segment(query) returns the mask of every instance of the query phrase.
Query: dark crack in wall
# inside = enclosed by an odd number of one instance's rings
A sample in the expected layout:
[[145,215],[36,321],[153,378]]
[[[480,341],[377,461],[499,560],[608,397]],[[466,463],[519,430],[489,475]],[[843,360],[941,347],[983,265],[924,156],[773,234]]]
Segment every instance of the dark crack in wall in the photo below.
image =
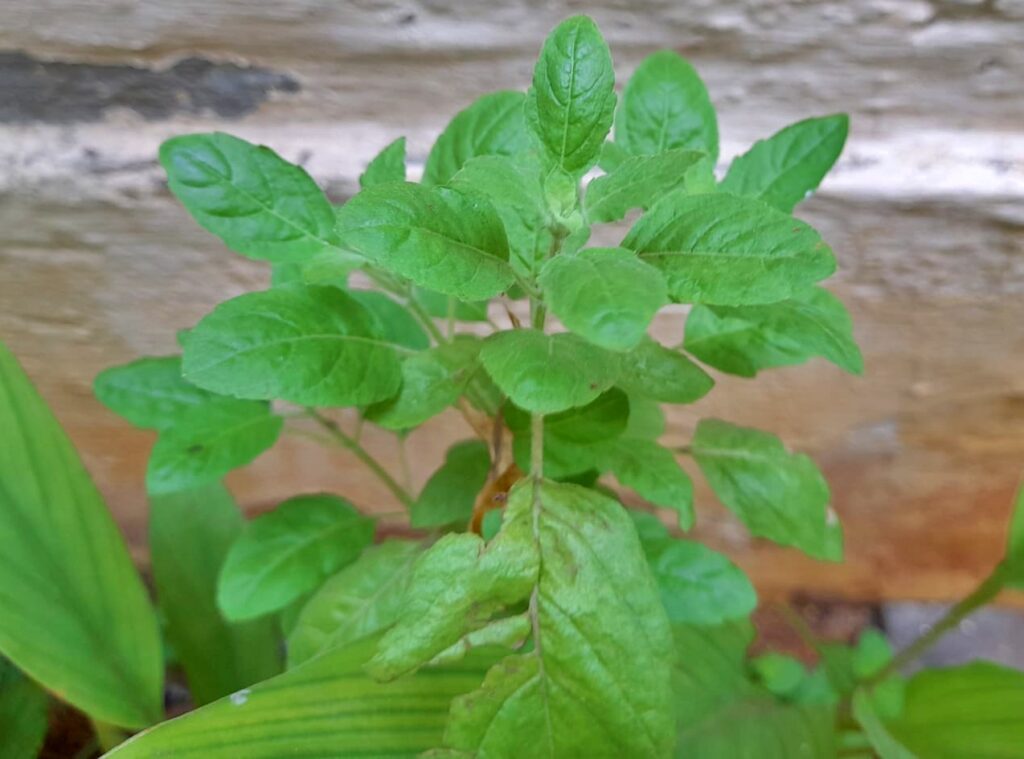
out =
[[21,52],[0,52],[0,123],[68,123],[101,121],[110,109],[130,109],[149,121],[164,120],[180,114],[214,114],[223,118],[239,118],[255,110],[274,92],[294,93],[300,90],[299,82],[287,74],[255,66],[242,66],[194,57],[184,59],[163,70],[127,65],[105,65],[43,61]]

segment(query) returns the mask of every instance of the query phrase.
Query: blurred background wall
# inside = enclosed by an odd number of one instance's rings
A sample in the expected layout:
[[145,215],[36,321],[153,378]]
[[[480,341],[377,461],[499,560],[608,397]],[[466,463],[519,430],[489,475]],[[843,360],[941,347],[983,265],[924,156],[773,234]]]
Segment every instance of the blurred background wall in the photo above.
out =
[[[824,597],[949,599],[969,588],[999,559],[1013,491],[1024,465],[1024,0],[774,0],[600,0],[578,3],[382,0],[3,0],[0,4],[0,336],[20,357],[78,446],[143,562],[146,507],[142,482],[150,436],[119,421],[93,400],[89,384],[99,369],[139,356],[174,352],[174,330],[191,325],[220,300],[268,284],[266,267],[233,255],[195,225],[167,193],[154,156],[161,139],[181,132],[222,129],[268,145],[307,168],[338,202],[349,195],[366,160],[395,137],[406,134],[415,173],[446,119],[480,94],[498,88],[525,88],[543,36],[562,17],[580,11],[595,16],[610,42],[622,82],[644,54],[668,46],[696,63],[718,108],[725,160],[793,120],[843,110],[852,113],[852,130],[845,155],[818,195],[797,210],[834,246],[842,268],[833,288],[850,306],[868,365],[865,378],[849,377],[825,362],[770,372],[753,382],[722,377],[715,394],[672,417],[671,438],[682,443],[700,416],[711,415],[775,431],[790,445],[813,455],[825,470],[847,530],[847,564],[829,567],[748,539],[704,489],[698,491],[702,532],[751,571],[768,598],[799,590]],[[229,481],[245,505],[257,510],[299,490],[335,489],[369,510],[393,511],[387,493],[347,456],[290,439]],[[410,440],[413,481],[420,484],[464,430],[453,417],[431,425]],[[370,447],[385,460],[398,456],[393,437],[371,434]],[[679,340],[681,316],[662,318],[658,333]]]

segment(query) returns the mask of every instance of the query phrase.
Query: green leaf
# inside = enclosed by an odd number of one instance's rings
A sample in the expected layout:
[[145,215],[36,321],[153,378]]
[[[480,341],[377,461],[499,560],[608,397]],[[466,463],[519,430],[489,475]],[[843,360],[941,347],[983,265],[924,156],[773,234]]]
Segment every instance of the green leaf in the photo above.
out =
[[580,176],[596,163],[601,147],[612,125],[616,99],[614,92],[614,74],[610,52],[594,20],[584,16],[574,16],[562,22],[554,29],[545,42],[534,70],[533,83],[527,96],[526,109],[527,121],[552,162],[570,174]]
[[0,646],[0,653],[41,685],[97,719],[126,727],[143,727],[162,716],[162,658],[156,618],[119,531],[67,436],[10,351],[0,342],[0,427],[4,438],[0,450]]
[[815,356],[821,356],[849,372],[860,375],[863,371],[863,358],[853,337],[851,318],[840,300],[823,289],[813,287],[789,300],[767,305],[731,307],[721,306],[694,306],[686,321],[685,348],[703,362],[725,372],[751,378],[761,369],[800,364]]
[[814,191],[842,152],[848,132],[849,118],[845,113],[825,117],[806,119],[787,127],[765,140],[758,141],[749,151],[734,159],[721,185],[722,190],[737,195],[755,197],[789,214],[797,204]]
[[136,426],[145,428],[162,429],[173,426],[180,415],[220,397],[184,380],[181,373],[181,358],[176,356],[155,358],[142,358],[127,364],[109,368],[97,375],[94,382],[94,393],[101,403]]
[[666,425],[664,413],[660,405],[656,402],[638,395],[630,395],[629,400],[630,411],[625,436],[632,438],[656,440],[665,433]]
[[369,187],[390,182],[404,182],[406,178],[406,137],[400,137],[381,150],[369,164],[359,179],[360,188]]
[[207,389],[249,399],[283,399],[300,405],[323,406],[364,405],[389,398],[399,390],[402,372],[394,346],[385,342],[376,318],[351,296],[333,287],[292,285],[240,296],[220,304],[189,333],[184,350],[183,370],[187,379]]
[[216,604],[216,588],[219,571],[231,545],[242,530],[244,521],[230,494],[221,484],[213,484],[203,488],[150,498],[149,534],[152,570],[167,637],[184,668],[192,697],[197,704],[208,703],[246,686],[273,676],[282,670],[275,627],[270,619],[231,624],[223,618]]
[[1006,555],[1002,570],[1004,581],[1008,587],[1024,590],[1024,485],[1018,489],[1009,531]]
[[248,257],[278,263],[303,260],[336,245],[334,211],[321,190],[303,169],[285,161],[271,150],[222,133],[176,136],[160,145],[160,161],[167,174],[170,189],[201,226],[221,238],[229,248]]
[[677,191],[667,196],[639,219],[622,242],[622,246],[636,252],[646,261],[662,271],[668,283],[670,297],[679,302],[734,306],[771,303],[793,297],[835,272],[835,262],[831,251],[811,227],[757,200],[722,194],[688,195]]
[[458,321],[471,322],[488,322],[488,301],[464,302],[453,297],[422,288],[415,288],[414,297],[431,317],[447,319],[451,317]]
[[1024,743],[1024,673],[987,662],[976,662],[958,667],[922,671],[911,678],[906,687],[904,707],[900,717],[887,723],[887,728],[913,755],[937,759],[1000,759],[1018,756]]
[[652,319],[659,309],[668,302],[664,278],[658,270],[642,261],[630,251],[619,248],[592,248],[573,255],[561,255],[548,260],[541,271],[539,279],[546,301],[552,312],[571,330],[592,343],[608,350],[621,351],[631,349],[643,338]]
[[674,539],[669,536],[662,523],[654,516],[633,511],[632,516],[660,596],[670,622],[714,626],[730,620],[745,618],[753,611],[757,603],[756,592],[745,574],[726,557],[695,541]]
[[366,418],[387,429],[400,430],[415,427],[452,405],[462,394],[473,375],[479,368],[478,357],[482,342],[474,337],[462,335],[459,339],[407,357],[402,363],[402,384],[396,397],[370,406],[366,411]]
[[372,262],[421,286],[468,301],[487,299],[505,291],[516,277],[509,263],[509,246],[502,221],[496,210],[482,195],[465,193],[446,187],[429,187],[408,183],[391,183],[362,190],[338,211],[338,229],[346,246],[360,253]]
[[0,737],[0,759],[30,759],[37,757],[48,729],[48,699],[45,693],[4,659],[0,657]]
[[351,290],[347,293],[378,319],[376,331],[388,342],[413,350],[424,350],[430,346],[430,340],[421,325],[406,308],[381,292],[365,290]]
[[440,743],[452,698],[476,688],[494,654],[480,650],[454,665],[435,668],[385,685],[374,682],[362,670],[378,641],[372,637],[329,652],[279,676],[138,735],[106,755],[112,759],[154,759],[171,756],[180,759],[281,759],[283,751],[304,757],[347,757],[368,756],[411,759]]
[[705,372],[680,352],[664,347],[648,337],[638,346],[621,358],[621,374],[617,383],[630,393],[665,403],[688,404],[700,399],[712,389],[714,382]]
[[280,504],[276,509],[253,520],[230,548],[221,570],[217,590],[217,604],[229,620],[251,619],[285,607],[293,600],[313,590],[327,577],[354,561],[373,540],[374,521],[363,516],[347,501],[337,496],[317,494],[294,497]]
[[769,652],[751,659],[750,664],[756,680],[762,684],[773,694],[783,698],[793,697],[808,677],[808,672],[802,663],[793,657],[775,652]]
[[[852,705],[854,718],[863,729],[871,745],[881,759],[916,759],[918,755],[910,751],[904,746],[891,734],[883,721],[876,712],[869,693],[863,689],[859,689],[853,694]],[[929,757],[937,757],[941,754],[928,754]],[[979,755],[971,753],[972,758]]]
[[535,494],[533,481],[525,481],[511,492],[500,538],[511,525],[531,524],[540,552],[539,574],[530,605],[534,644],[531,652],[507,658],[492,669],[479,690],[455,700],[444,745],[479,756],[586,757],[639,757],[667,755],[672,743],[669,684],[670,637],[667,622],[630,519],[618,503],[590,489],[544,481]]
[[861,681],[872,677],[882,670],[893,659],[893,651],[891,645],[883,634],[877,630],[869,628],[863,631],[858,640],[851,663],[854,675]]
[[834,707],[818,704],[790,704],[779,699],[764,687],[750,681],[746,674],[745,653],[755,634],[748,620],[742,620],[715,627],[676,624],[673,628],[677,654],[673,677],[673,689],[679,735],[675,755],[679,759],[722,759],[726,757],[756,757],[760,759],[834,759],[836,755]]
[[508,238],[511,263],[521,275],[527,276],[533,273],[537,263],[551,249],[552,239],[539,162],[532,154],[525,153],[512,158],[501,156],[482,156],[469,160],[449,183],[452,187],[465,192],[482,194],[491,202],[501,218]]
[[428,155],[423,174],[423,183],[429,185],[446,184],[471,158],[489,155],[514,156],[529,147],[529,138],[524,117],[524,94],[520,92],[500,91],[485,95],[455,116],[438,138]]
[[531,413],[551,414],[591,402],[615,382],[618,372],[616,356],[586,342],[573,334],[563,333],[549,335],[533,329],[518,329],[492,334],[485,342],[480,355],[485,369],[497,385],[517,406]]
[[180,414],[173,427],[162,430],[150,456],[146,476],[147,490],[152,494],[163,494],[196,487],[216,481],[234,469],[247,465],[275,444],[283,427],[284,420],[271,412],[268,403],[223,398],[218,401],[195,407]]
[[643,498],[653,504],[676,511],[680,528],[687,530],[693,527],[695,519],[693,504],[693,488],[691,478],[680,466],[673,453],[652,440],[634,438],[626,436],[605,446],[602,452],[602,468],[611,471],[622,485],[633,490]]
[[615,118],[615,143],[629,152],[638,155],[652,155],[679,148],[704,151],[715,161],[718,155],[718,132],[716,115],[704,84],[693,67],[675,52],[664,50],[650,55],[638,67],[624,89],[621,105]]
[[422,551],[422,544],[392,540],[369,548],[354,562],[326,581],[304,605],[289,636],[287,648],[289,670],[323,653],[348,645],[361,638],[384,630],[396,622],[402,610],[405,588],[415,561]]
[[639,208],[646,210],[657,200],[670,191],[687,186],[688,170],[707,156],[703,152],[689,150],[671,150],[653,155],[630,156],[621,161],[611,173],[594,179],[587,188],[586,199],[587,215],[591,222],[610,222],[622,220],[632,209]]
[[811,459],[805,455],[789,453],[778,438],[768,433],[736,426],[717,420],[702,420],[698,425],[691,447],[694,458],[719,499],[742,520],[751,533],[784,545],[793,546],[816,558],[835,561],[840,559],[839,540],[840,528],[834,514],[828,507],[830,495],[828,485]]
[[487,445],[478,439],[458,443],[449,448],[444,462],[428,481],[411,508],[410,525],[417,528],[441,526],[459,523],[467,523],[471,516],[476,499],[486,483],[491,464]]

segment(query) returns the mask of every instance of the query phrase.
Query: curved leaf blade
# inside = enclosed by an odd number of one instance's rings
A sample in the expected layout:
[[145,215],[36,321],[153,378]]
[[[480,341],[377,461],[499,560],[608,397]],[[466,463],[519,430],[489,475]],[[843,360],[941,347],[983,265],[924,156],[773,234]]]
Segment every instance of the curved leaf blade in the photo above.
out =
[[404,182],[406,178],[406,137],[400,137],[381,150],[367,166],[366,170],[359,176],[359,183],[361,188],[369,187],[390,182]]
[[46,693],[5,660],[0,657],[0,753],[0,759],[31,759],[38,756],[48,729],[48,719],[49,701]]
[[181,373],[181,358],[177,356],[142,358],[126,364],[109,368],[100,373],[94,380],[94,393],[99,401],[137,427],[159,429],[173,426],[179,415],[220,397],[185,381]]
[[467,523],[471,516],[476,499],[486,483],[491,464],[488,446],[480,440],[469,440],[453,445],[447,452],[445,462],[429,479],[411,509],[410,522],[411,526],[420,528],[442,526],[457,523]]
[[672,150],[652,155],[628,156],[612,172],[596,178],[588,185],[585,198],[587,216],[593,222],[610,222],[622,220],[632,209],[639,208],[646,210],[664,195],[676,189],[688,187],[688,171],[708,156],[704,152],[691,150]]
[[623,355],[621,361],[622,366],[618,384],[629,393],[664,403],[686,404],[695,402],[706,395],[714,386],[713,379],[697,365],[680,352],[666,347],[648,338],[628,353]]

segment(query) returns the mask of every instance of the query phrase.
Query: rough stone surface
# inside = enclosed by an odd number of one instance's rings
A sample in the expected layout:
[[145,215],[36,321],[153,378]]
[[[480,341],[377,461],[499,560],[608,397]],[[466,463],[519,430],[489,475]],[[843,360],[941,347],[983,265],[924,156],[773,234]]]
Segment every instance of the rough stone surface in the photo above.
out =
[[[1024,452],[1024,8],[1021,0],[819,2],[734,0],[599,0],[585,8],[602,24],[623,78],[650,50],[670,46],[694,60],[719,110],[726,159],[793,120],[843,109],[852,114],[848,151],[819,194],[798,211],[831,242],[843,267],[834,289],[849,303],[866,357],[866,377],[852,378],[821,362],[770,373],[754,382],[722,377],[710,398],[673,414],[670,440],[684,442],[699,417],[709,414],[775,431],[823,464],[847,530],[847,564],[828,567],[750,539],[700,485],[701,535],[733,554],[756,578],[766,597],[787,595],[794,587],[834,597],[948,599],[968,589],[997,561]],[[174,330],[191,325],[218,301],[268,282],[265,267],[232,255],[193,224],[168,196],[155,160],[158,142],[178,132],[223,129],[269,145],[308,168],[336,200],[350,193],[365,162],[381,147],[404,133],[415,172],[447,117],[486,90],[524,86],[542,38],[557,19],[583,8],[576,3],[507,2],[280,0],[272,4],[228,0],[5,0],[0,6],[0,336],[18,354],[72,435],[143,560],[145,509],[142,478],[150,435],[126,427],[91,399],[90,378],[111,363],[174,350]],[[337,489],[368,509],[393,511],[387,493],[346,454],[321,451],[305,440],[290,440],[229,480],[245,504],[260,509],[299,490]],[[449,442],[469,434],[457,417],[444,417],[411,437],[413,483],[424,482]],[[398,458],[393,437],[379,432],[367,442],[384,460]],[[682,315],[668,312],[657,323],[658,335],[678,339]]]

